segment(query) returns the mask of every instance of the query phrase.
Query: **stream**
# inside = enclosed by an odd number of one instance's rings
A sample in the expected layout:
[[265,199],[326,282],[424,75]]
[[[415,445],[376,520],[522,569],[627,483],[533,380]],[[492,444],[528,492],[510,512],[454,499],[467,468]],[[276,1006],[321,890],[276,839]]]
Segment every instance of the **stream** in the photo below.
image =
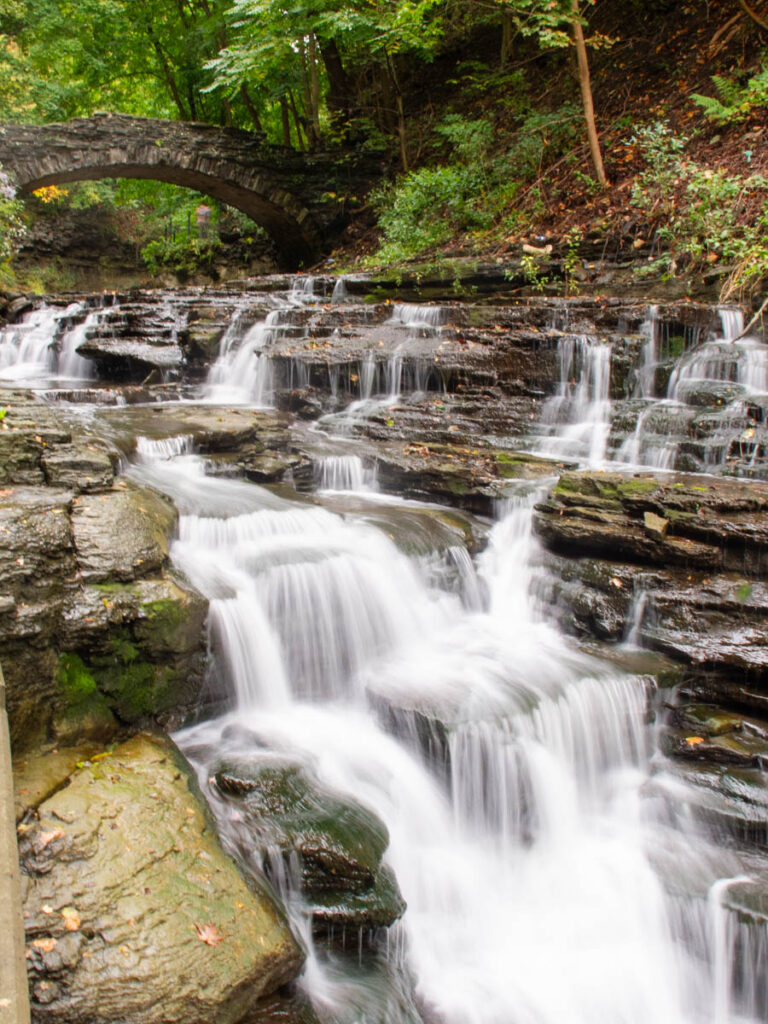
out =
[[[557,466],[533,479],[509,480],[487,514],[465,514],[476,543],[444,524],[445,508],[383,490],[373,456],[379,431],[394,430],[414,409],[446,405],[459,425],[468,392],[432,355],[460,332],[461,358],[472,343],[472,324],[452,307],[395,302],[374,318],[338,288],[333,295],[303,278],[291,290],[231,296],[215,359],[195,378],[180,372],[172,356],[185,327],[173,296],[159,303],[167,336],[158,364],[175,402],[272,408],[281,393],[304,394],[319,382],[315,354],[293,359],[302,338],[331,347],[355,323],[363,340],[347,360],[325,361],[322,406],[293,427],[314,471],[312,487],[269,486],[222,474],[186,435],[139,437],[125,474],[172,497],[181,515],[171,554],[174,565],[208,600],[209,684],[218,697],[213,717],[201,717],[173,736],[195,769],[226,848],[245,869],[270,878],[309,954],[299,985],[321,1021],[345,1024],[745,1024],[768,1019],[768,936],[765,919],[739,912],[739,899],[767,900],[766,855],[717,830],[693,811],[701,798],[659,749],[657,713],[661,700],[652,655],[638,647],[636,628],[619,645],[585,645],[560,633],[549,610],[547,576],[531,513],[558,476]],[[628,345],[633,361],[616,399],[617,340],[572,330],[555,304],[550,315],[561,320],[546,352],[555,371],[549,394],[538,394],[515,450],[590,468],[681,470],[765,478],[763,407],[768,388],[768,349],[758,338],[740,337],[744,323],[738,310],[709,311],[709,327],[686,327],[673,337],[655,307],[646,307]],[[408,909],[391,927],[318,927],[318,893],[307,890],[300,859],[255,838],[238,802],[215,781],[235,764],[239,771],[296,771],[320,792],[360,805],[383,823],[389,838],[383,858]],[[78,302],[39,308],[0,332],[0,383],[26,386],[106,423],[125,408],[120,386],[96,381],[119,303]],[[326,315],[327,334],[306,329],[307,317]],[[94,337],[102,337],[101,355],[82,355]],[[497,442],[505,426],[495,420],[486,435]]]

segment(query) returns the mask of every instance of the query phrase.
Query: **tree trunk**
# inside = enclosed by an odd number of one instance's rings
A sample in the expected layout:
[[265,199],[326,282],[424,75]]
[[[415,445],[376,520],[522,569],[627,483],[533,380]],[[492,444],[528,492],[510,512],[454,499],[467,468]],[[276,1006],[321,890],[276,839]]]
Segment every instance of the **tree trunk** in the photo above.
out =
[[319,143],[321,135],[320,124],[320,87],[318,70],[317,49],[315,35],[310,33],[307,58],[309,67],[310,93],[311,103],[310,107],[312,124],[316,143]]
[[609,184],[605,173],[597,130],[596,126],[588,60],[582,25],[580,19],[579,0],[573,0],[572,9],[573,18],[572,23],[572,29],[577,52],[579,79],[583,102],[584,112],[591,156],[597,178],[601,186],[605,187]]
[[263,132],[263,127],[258,112],[255,106],[245,83],[240,84],[239,94],[241,99],[252,120],[254,127],[257,132]]
[[354,103],[351,86],[347,75],[335,40],[318,40],[320,52],[326,71],[329,87],[327,98],[327,104],[331,118],[334,123],[341,121],[346,122],[350,120]]
[[502,36],[500,58],[500,65],[502,69],[505,68],[510,55],[514,28],[514,19],[511,12],[505,8],[502,12]]
[[397,127],[402,171],[407,174],[409,171],[409,164],[407,150],[406,121],[405,120],[403,100],[394,64],[389,53],[385,51],[389,76],[394,90],[397,114]]
[[306,151],[307,147],[302,133],[303,129],[302,122],[292,90],[288,90],[288,95],[290,106],[294,119],[296,130],[299,150]]
[[283,144],[290,149],[291,146],[291,134],[290,127],[289,108],[287,100],[285,96],[281,96],[279,101],[280,105],[283,139]]
[[162,68],[164,78],[182,120],[188,120],[190,115],[186,111],[170,64],[155,34],[153,26],[151,22],[145,22],[145,29]]

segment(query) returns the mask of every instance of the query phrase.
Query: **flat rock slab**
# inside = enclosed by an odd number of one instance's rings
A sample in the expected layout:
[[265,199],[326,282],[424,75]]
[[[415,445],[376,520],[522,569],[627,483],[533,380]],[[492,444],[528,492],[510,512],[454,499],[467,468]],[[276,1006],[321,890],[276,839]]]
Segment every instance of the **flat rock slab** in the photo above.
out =
[[275,901],[264,891],[248,885],[222,849],[187,764],[170,741],[155,735],[141,734],[73,774],[67,787],[39,806],[39,820],[20,831],[28,962],[34,1020],[75,1024],[155,1024],[159,1020],[201,1024],[235,1024],[257,1000],[296,977],[304,957]]
[[106,490],[111,487],[114,479],[114,470],[113,459],[107,450],[94,444],[82,443],[60,446],[44,454],[41,460],[42,467],[48,486],[68,488],[83,492],[93,492]]
[[433,443],[390,445],[376,451],[379,484],[385,489],[423,500],[443,502],[481,513],[492,513],[494,501],[503,496],[507,482],[515,480],[532,480],[553,476],[562,470],[563,464],[534,456],[500,449]]
[[182,350],[177,343],[154,344],[140,339],[98,337],[87,341],[78,347],[78,354],[94,361],[103,377],[134,380],[141,379],[154,369],[163,370],[179,369],[183,360]]
[[102,412],[98,420],[123,451],[130,453],[135,449],[137,436],[158,440],[175,437],[188,437],[195,449],[205,454],[234,451],[246,445],[261,445],[262,449],[281,447],[287,443],[288,417],[275,413],[209,405],[180,405],[173,407],[139,407]]
[[83,495],[76,500],[72,516],[72,528],[81,576],[84,582],[129,581],[159,570],[168,560],[168,537],[175,525],[176,513],[171,502],[152,491],[127,483],[109,492],[96,495]]
[[650,474],[620,474],[583,471],[564,473],[546,501],[535,506],[534,522],[537,532],[550,548],[570,554],[589,555],[641,564],[739,571],[751,576],[768,576],[768,484],[683,475],[656,477]]
[[74,495],[69,491],[21,486],[0,489],[0,579],[4,595],[8,596],[15,593],[18,587],[43,585],[46,577],[71,573],[74,566],[69,514]]

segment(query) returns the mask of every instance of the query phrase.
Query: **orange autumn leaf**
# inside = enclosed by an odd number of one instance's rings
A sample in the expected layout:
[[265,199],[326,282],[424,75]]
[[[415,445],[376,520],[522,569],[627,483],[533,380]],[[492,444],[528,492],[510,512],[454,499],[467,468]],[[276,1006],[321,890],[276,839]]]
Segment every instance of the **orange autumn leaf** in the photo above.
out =
[[691,737],[686,737],[685,742],[690,746],[695,746],[700,744],[704,742],[703,737],[697,736],[689,736]]
[[203,925],[195,924],[194,927],[198,939],[203,942],[211,946],[215,946],[219,944],[223,941],[223,937],[215,925],[211,923],[208,923]]
[[41,938],[33,941],[32,946],[36,949],[40,950],[44,953],[49,953],[57,946],[57,940],[51,937],[46,938]]
[[67,931],[76,931],[80,928],[81,920],[79,913],[74,907],[65,907],[61,912],[64,919],[64,926]]

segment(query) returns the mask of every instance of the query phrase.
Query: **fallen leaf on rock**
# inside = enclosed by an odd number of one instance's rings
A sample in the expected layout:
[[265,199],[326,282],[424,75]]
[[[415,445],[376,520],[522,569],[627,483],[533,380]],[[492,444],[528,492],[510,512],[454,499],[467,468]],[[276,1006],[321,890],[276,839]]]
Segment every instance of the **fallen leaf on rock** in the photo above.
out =
[[223,941],[223,937],[215,925],[211,923],[208,923],[203,925],[195,924],[194,927],[198,939],[208,945],[215,946],[219,944]]
[[63,831],[59,829],[55,829],[51,831],[44,831],[40,832],[38,837],[40,846],[44,848],[54,840],[63,836]]
[[690,746],[695,746],[700,744],[704,742],[703,737],[697,736],[689,736],[691,737],[686,737],[685,742]]
[[47,938],[35,939],[32,944],[33,947],[45,953],[49,953],[57,946],[57,940],[51,937]]
[[81,919],[77,910],[72,907],[64,907],[61,913],[64,919],[64,926],[67,931],[75,931],[79,930],[81,923]]

